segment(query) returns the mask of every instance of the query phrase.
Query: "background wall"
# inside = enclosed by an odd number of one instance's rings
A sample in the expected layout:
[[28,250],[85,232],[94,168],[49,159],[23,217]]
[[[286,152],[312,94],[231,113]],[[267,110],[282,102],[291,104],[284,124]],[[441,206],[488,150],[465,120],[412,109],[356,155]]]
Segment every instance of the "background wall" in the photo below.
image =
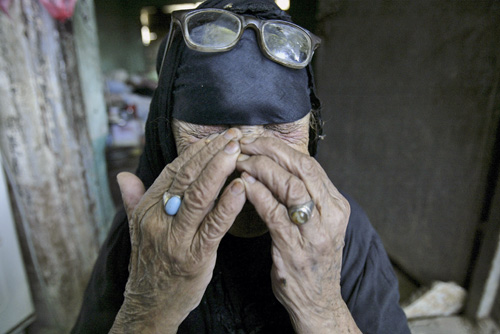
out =
[[137,72],[142,72],[146,70],[144,51],[141,40],[139,15],[140,13],[140,5],[135,1],[126,0],[122,1],[117,1],[95,0],[97,26],[103,28],[98,30],[99,42],[99,46],[101,57],[101,67],[104,73],[117,69],[123,68],[132,73]]
[[[141,1],[127,0],[95,0],[97,24],[99,28],[99,45],[102,61],[102,68],[105,74],[116,69],[124,69],[131,73],[143,73],[151,71],[155,69],[155,62],[157,49],[159,45],[159,40],[152,41],[151,45],[147,47],[143,46],[141,40],[141,28],[140,15],[142,7],[150,7],[152,11],[161,12],[161,8],[167,4],[184,1],[146,0]],[[156,18],[166,22],[151,22],[154,28],[159,28],[158,34],[166,34],[170,23],[169,17],[160,16]]]
[[498,171],[498,166],[492,166],[493,149],[500,111],[499,79],[500,75],[500,2],[496,1],[319,1],[317,31],[324,41],[317,53],[316,65],[319,94],[323,101],[328,138],[320,151],[320,160],[328,171],[335,184],[357,198],[367,212],[379,232],[392,259],[421,284],[434,280],[453,280],[463,285],[467,284],[471,261],[475,253],[475,237],[490,200],[487,195],[489,170]]

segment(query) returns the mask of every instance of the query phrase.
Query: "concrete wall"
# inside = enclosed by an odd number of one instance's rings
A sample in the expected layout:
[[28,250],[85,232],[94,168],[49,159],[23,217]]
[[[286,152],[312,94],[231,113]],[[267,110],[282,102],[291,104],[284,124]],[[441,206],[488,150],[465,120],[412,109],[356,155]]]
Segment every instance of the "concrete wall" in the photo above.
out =
[[496,128],[500,112],[500,97],[498,84],[500,75],[500,3],[496,1],[324,1],[319,1],[317,31],[323,39],[323,44],[317,53],[316,66],[319,92],[324,104],[324,118],[327,123],[327,139],[320,151],[320,160],[327,169],[335,184],[355,197],[367,211],[393,260],[422,284],[436,279],[456,281],[462,285],[466,282],[476,229],[480,221]]

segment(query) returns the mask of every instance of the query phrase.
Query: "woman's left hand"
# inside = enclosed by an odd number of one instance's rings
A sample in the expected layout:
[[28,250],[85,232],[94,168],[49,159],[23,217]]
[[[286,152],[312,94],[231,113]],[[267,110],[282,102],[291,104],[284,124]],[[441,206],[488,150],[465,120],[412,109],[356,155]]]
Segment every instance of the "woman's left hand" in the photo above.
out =
[[[242,154],[236,166],[245,182],[247,199],[251,202],[268,227],[273,241],[272,250],[273,265],[272,272],[272,281],[274,294],[287,310],[297,333],[360,333],[341,296],[340,279],[345,232],[350,214],[350,207],[348,202],[336,189],[320,165],[314,158],[293,149],[280,139],[269,137],[262,137],[258,139],[245,138],[240,141]],[[288,208],[306,203],[311,200],[315,203],[310,220],[302,225],[296,225],[289,219]]]

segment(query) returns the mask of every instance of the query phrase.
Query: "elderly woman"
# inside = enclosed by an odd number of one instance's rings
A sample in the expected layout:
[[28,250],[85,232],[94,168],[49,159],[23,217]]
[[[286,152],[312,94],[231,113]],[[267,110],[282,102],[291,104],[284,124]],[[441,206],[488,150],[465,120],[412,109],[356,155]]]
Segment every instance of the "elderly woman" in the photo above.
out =
[[170,34],[159,52],[159,85],[152,102],[146,131],[146,146],[136,175],[122,172],[118,177],[125,209],[117,215],[94,269],[74,333],[290,333],[409,333],[405,317],[398,305],[397,282],[383,247],[360,207],[339,192],[313,157],[320,132],[319,102],[315,95],[310,60],[320,40],[307,31],[289,22],[289,17],[270,0],[208,0],[195,11],[173,13]]

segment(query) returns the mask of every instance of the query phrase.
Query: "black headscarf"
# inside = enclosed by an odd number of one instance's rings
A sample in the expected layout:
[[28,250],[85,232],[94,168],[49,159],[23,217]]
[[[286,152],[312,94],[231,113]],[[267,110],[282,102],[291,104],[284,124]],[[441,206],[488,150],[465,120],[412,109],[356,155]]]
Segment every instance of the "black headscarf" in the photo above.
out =
[[[174,104],[176,118],[200,124],[200,116],[185,111],[195,109],[197,101],[199,107],[206,107],[202,98],[204,93],[213,100],[226,101],[225,105],[220,103],[211,107],[210,117],[205,117],[205,124],[265,124],[290,122],[305,116],[304,107],[313,112],[313,126],[310,136],[309,152],[315,156],[318,137],[321,133],[320,102],[315,93],[313,74],[311,64],[302,70],[290,69],[265,58],[259,48],[253,32],[247,29],[239,43],[243,46],[224,53],[208,54],[190,50],[185,44],[179,29],[175,29],[170,47],[165,57],[158,82],[158,86],[154,93],[146,126],[146,142],[137,173],[147,188],[152,184],[165,166],[177,157],[177,152],[171,126]],[[198,8],[216,8],[229,10],[239,14],[252,15],[262,19],[275,19],[291,21],[290,16],[281,10],[273,0],[207,0]],[[198,79],[203,78],[205,86],[220,81],[220,77],[207,73],[195,79],[196,74],[200,71],[202,64],[209,64],[219,68],[227,61],[232,61],[232,66],[247,88],[245,96],[240,89],[232,102],[228,92],[223,92],[226,99],[217,99],[213,90],[200,89],[201,85],[196,85]],[[254,94],[248,89],[253,82],[259,84],[257,91],[262,92],[266,85],[274,85],[273,92],[277,81],[268,76],[266,81],[259,78],[248,78],[249,69],[255,68],[255,58],[247,57],[238,57],[238,52],[254,56],[259,55],[257,61],[268,71],[272,70],[283,83],[284,77],[288,83],[282,86],[299,93],[284,97]],[[268,118],[257,116],[265,113],[256,113],[251,120],[241,121],[245,115],[245,108],[234,114],[227,114],[227,109],[235,110],[234,106],[243,101],[248,105],[258,108],[259,100],[266,100],[261,109],[272,108],[273,102],[276,107]],[[159,72],[166,45],[165,39],[158,50],[157,71]],[[289,106],[298,106],[292,113]],[[280,112],[289,114],[280,118]],[[198,122],[193,122],[193,117],[197,118]],[[201,99],[192,99],[193,95]],[[241,74],[236,70],[241,68]],[[237,121],[231,121],[232,116]],[[223,111],[217,114],[218,109]]]

